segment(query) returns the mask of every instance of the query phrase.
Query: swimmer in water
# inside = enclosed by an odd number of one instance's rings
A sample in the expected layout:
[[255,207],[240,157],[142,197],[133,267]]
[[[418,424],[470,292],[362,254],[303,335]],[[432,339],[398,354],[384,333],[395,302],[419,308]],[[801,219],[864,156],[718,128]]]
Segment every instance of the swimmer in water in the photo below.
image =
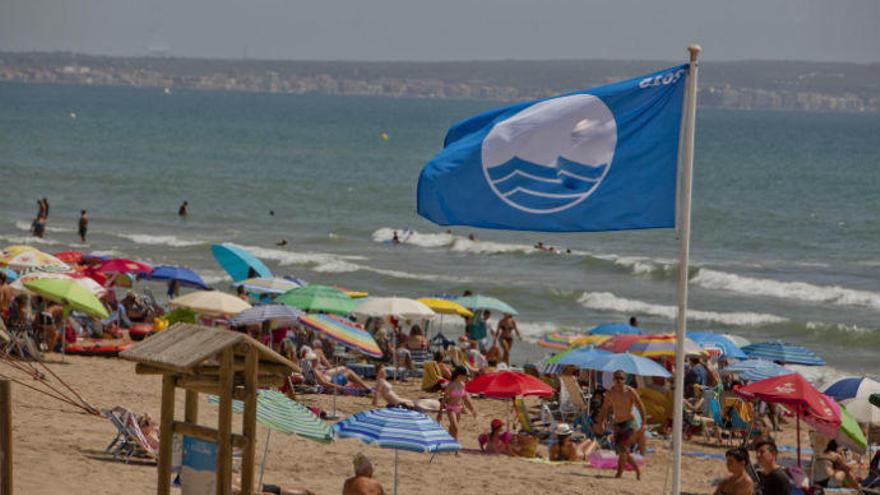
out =
[[288,245],[288,241],[285,239],[283,239],[276,243],[276,246],[284,246]]
[[468,235],[468,240],[476,242],[476,238],[474,234],[472,233]]
[[397,230],[393,231],[392,243],[395,244],[399,244],[401,243]]

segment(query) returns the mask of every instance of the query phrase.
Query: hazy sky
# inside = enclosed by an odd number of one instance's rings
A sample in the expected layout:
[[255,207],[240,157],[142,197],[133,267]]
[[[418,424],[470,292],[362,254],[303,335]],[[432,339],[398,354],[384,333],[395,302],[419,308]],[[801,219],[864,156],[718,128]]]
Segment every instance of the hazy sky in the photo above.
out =
[[145,55],[152,49],[165,49],[172,56],[239,58],[361,60],[425,60],[592,58],[673,60],[684,57],[686,43],[697,40],[703,45],[705,60],[780,59],[880,62],[880,0],[471,0],[0,0],[0,51],[68,51],[120,55]]

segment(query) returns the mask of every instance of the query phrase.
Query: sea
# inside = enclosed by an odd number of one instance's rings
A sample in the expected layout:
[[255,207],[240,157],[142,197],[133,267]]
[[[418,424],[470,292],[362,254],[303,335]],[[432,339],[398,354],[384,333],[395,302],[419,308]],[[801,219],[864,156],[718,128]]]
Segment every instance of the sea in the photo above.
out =
[[[675,230],[563,234],[510,232],[434,225],[416,214],[416,183],[421,168],[442,146],[445,132],[452,123],[497,106],[500,102],[315,95],[250,94],[233,92],[0,83],[0,246],[29,242],[49,252],[72,249],[192,268],[216,288],[230,291],[230,280],[209,254],[211,243],[233,242],[264,260],[274,273],[386,296],[460,295],[465,289],[497,297],[516,307],[525,342],[515,345],[514,362],[535,361],[548,351],[533,344],[546,332],[561,329],[584,330],[601,323],[637,317],[646,331],[671,332],[676,314],[676,260],[679,243]],[[802,370],[820,382],[835,374],[880,374],[880,114],[732,111],[700,108],[697,115],[688,328],[734,334],[758,342],[778,339],[812,348],[829,366]],[[47,236],[41,240],[28,236],[38,198],[46,196],[51,205]],[[80,243],[76,231],[79,210],[87,209],[91,220],[87,243]],[[447,316],[439,327],[452,334],[461,329],[461,318]],[[190,204],[189,216],[182,220],[176,212],[184,199]],[[554,253],[534,249],[537,241],[556,248]],[[390,243],[395,230],[403,243]]]

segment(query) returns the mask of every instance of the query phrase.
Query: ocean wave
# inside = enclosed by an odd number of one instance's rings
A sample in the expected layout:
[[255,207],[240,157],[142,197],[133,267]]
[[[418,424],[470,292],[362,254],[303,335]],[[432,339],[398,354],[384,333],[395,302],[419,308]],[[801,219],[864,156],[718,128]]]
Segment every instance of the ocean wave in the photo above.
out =
[[747,277],[703,268],[699,270],[697,274],[690,281],[695,285],[709,289],[730,291],[755,296],[765,296],[798,300],[812,302],[820,302],[843,306],[857,306],[880,310],[880,293],[859,290],[836,286],[823,286],[802,282],[787,282],[769,279]]
[[868,346],[880,348],[880,328],[869,328],[853,324],[835,323],[830,323],[811,321],[806,322],[806,329],[810,336],[823,339],[829,339],[841,345],[863,347]]
[[541,337],[549,332],[562,328],[562,325],[550,322],[529,322],[517,321],[517,326],[524,340],[531,343],[536,343]]
[[148,245],[161,245],[173,247],[187,247],[206,244],[208,243],[204,241],[183,239],[173,235],[136,234],[131,234],[121,233],[116,235],[131,241],[137,244]]
[[[675,320],[677,312],[677,306],[652,304],[647,302],[619,297],[609,292],[584,292],[578,299],[579,304],[587,308],[602,311],[609,311],[629,315],[637,314],[657,316]],[[714,322],[734,326],[755,326],[785,322],[787,319],[776,315],[748,312],[719,312],[688,309],[688,320]]]
[[[47,222],[46,229],[47,232],[65,233],[73,233],[77,231],[73,228],[60,227],[52,225]],[[32,223],[27,221],[18,220],[13,223],[17,229],[27,232],[30,232]]]
[[0,239],[12,244],[29,244],[52,245],[52,246],[65,244],[63,242],[51,239],[17,235],[11,234],[13,235],[0,235]]
[[206,270],[198,272],[204,282],[209,285],[214,285],[224,283],[228,283],[232,281],[231,277],[227,274],[225,272],[213,270]]
[[450,246],[455,240],[457,236],[447,233],[420,233],[416,231],[407,229],[395,229],[387,227],[382,227],[373,232],[372,238],[374,242],[384,243],[389,242],[393,239],[394,231],[398,232],[398,236],[402,243],[428,248],[434,248]]

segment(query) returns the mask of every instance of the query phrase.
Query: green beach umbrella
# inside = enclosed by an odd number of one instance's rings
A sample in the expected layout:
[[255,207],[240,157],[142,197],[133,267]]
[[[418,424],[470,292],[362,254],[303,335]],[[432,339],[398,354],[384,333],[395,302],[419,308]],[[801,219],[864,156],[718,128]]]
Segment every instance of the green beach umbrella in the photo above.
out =
[[856,421],[841,404],[840,409],[841,423],[839,431],[841,436],[845,437],[843,441],[853,447],[863,450],[867,448],[867,441],[860,426]]
[[[262,480],[269,443],[271,430],[291,435],[295,434],[303,438],[323,443],[329,443],[334,440],[335,434],[332,428],[319,418],[309,409],[301,404],[290,399],[282,393],[274,390],[258,390],[256,412],[257,420],[269,429],[262,459],[258,486],[262,488]],[[244,412],[244,405],[242,401],[236,400],[231,402],[233,411],[240,414]],[[219,404],[219,397],[211,395],[207,398],[211,404]]]
[[108,313],[96,296],[72,279],[63,279],[41,278],[25,282],[24,286],[29,290],[49,300],[62,304],[66,311],[75,310],[103,319],[108,317]]
[[353,299],[340,290],[327,286],[315,284],[310,285],[288,291],[275,298],[274,302],[284,304],[307,311],[332,313],[343,316],[348,315],[358,305]]
[[514,308],[505,302],[493,297],[480,295],[475,295],[473,296],[468,296],[455,299],[455,302],[471,310],[486,309],[506,314],[517,315],[518,313]]

